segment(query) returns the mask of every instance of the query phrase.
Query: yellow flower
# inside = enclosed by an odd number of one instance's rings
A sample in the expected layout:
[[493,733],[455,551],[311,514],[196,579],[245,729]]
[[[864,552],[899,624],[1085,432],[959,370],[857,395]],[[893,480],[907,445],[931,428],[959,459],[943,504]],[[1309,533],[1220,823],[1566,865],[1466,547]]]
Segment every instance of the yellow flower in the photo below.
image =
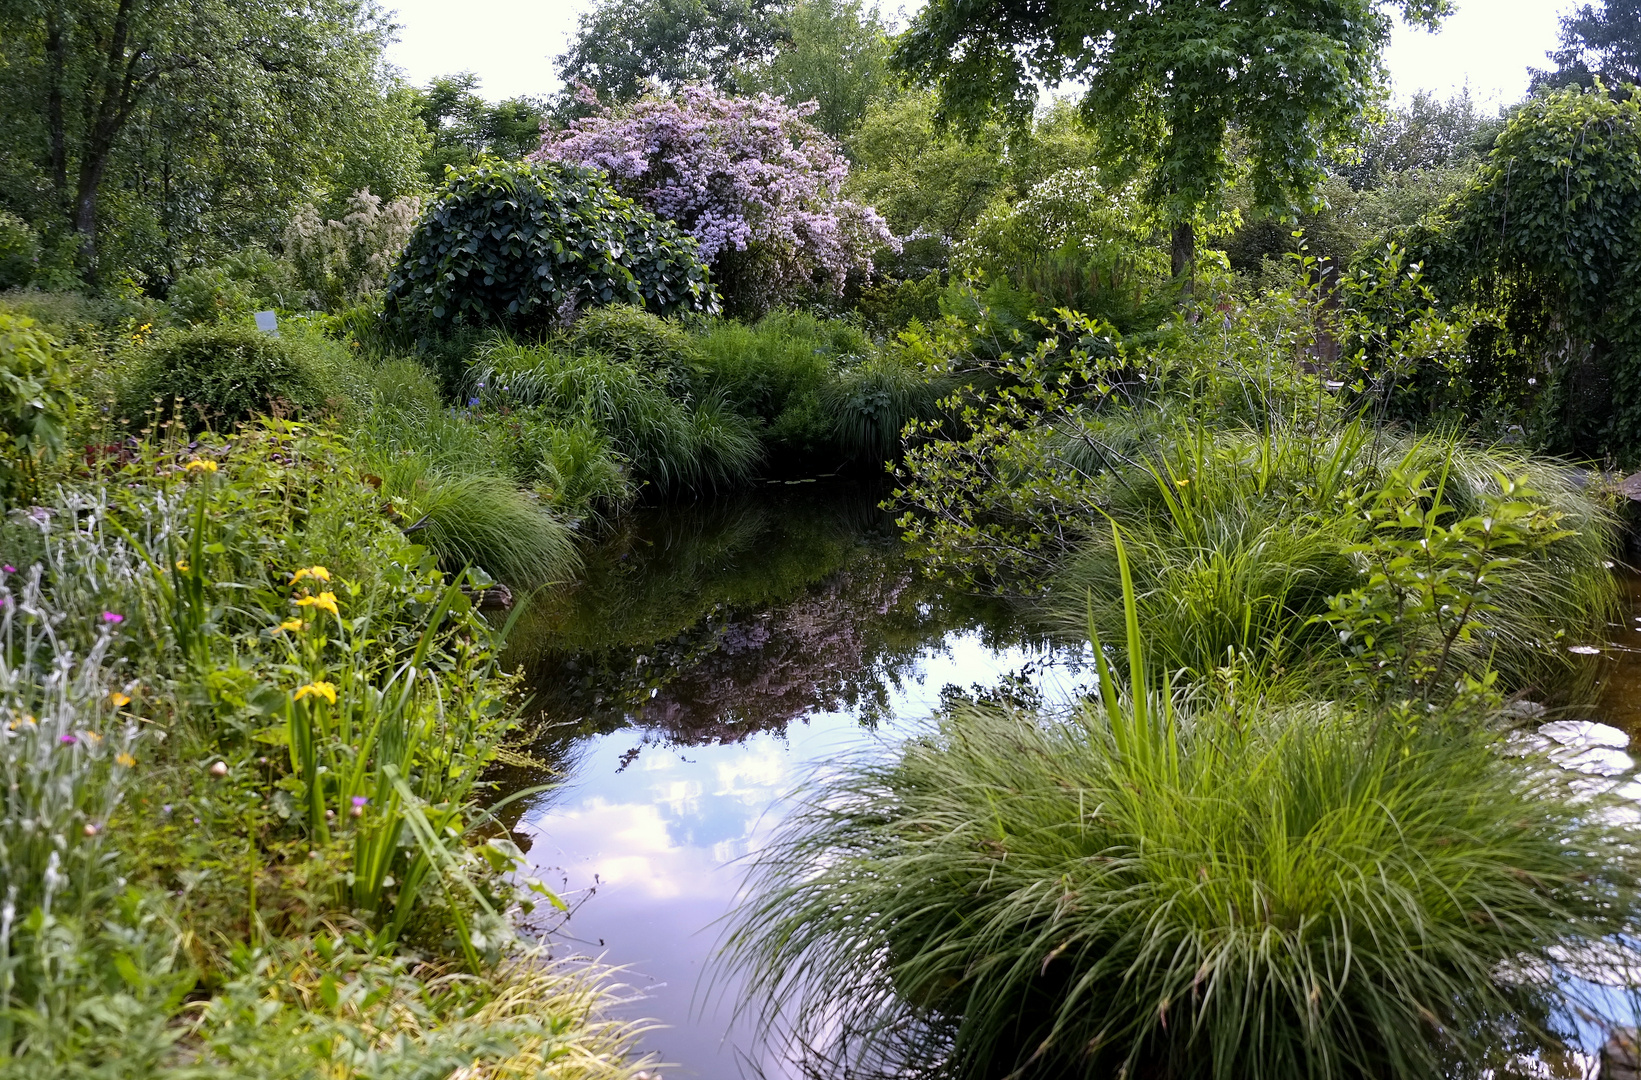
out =
[[302,620],[296,618],[292,618],[283,621],[276,627],[271,632],[277,634],[285,631],[300,631],[305,625]]
[[1182,488],[1188,486],[1190,482],[1189,479],[1179,479],[1174,481],[1177,487]]
[[119,708],[123,708],[131,702],[132,698],[128,695],[119,691],[111,691],[110,698],[114,705]]
[[322,697],[334,705],[337,699],[335,685],[327,681],[316,681],[300,688],[295,692],[294,700],[300,701],[309,696]]
[[323,611],[327,611],[333,614],[339,614],[334,593],[329,591],[325,591],[316,596],[305,596],[294,600],[297,606],[306,607],[311,606]]
[[213,461],[195,458],[187,462],[184,468],[186,472],[195,473],[205,472],[214,473],[218,471],[218,465]]
[[94,731],[87,731],[84,735],[85,740],[90,744],[94,746],[101,742],[102,736]]
[[115,756],[115,762],[122,767],[129,768],[133,767],[136,763],[133,756],[125,752],[121,752]]
[[176,564],[176,569],[180,572],[186,573],[189,569],[189,563],[185,560],[177,560]]
[[331,576],[327,568],[321,565],[315,565],[310,567],[299,569],[292,576],[290,584],[294,584],[310,577],[319,581],[330,582]]

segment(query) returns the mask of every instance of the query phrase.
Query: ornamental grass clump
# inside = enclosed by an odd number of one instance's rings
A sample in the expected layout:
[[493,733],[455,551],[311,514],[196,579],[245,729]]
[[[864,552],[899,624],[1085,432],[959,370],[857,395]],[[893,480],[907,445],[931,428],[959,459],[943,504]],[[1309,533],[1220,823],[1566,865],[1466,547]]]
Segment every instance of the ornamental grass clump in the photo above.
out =
[[1149,682],[1132,598],[1126,625],[1133,683],[1120,693],[1102,661],[1100,695],[1053,716],[1011,707],[960,706],[886,762],[864,758],[834,766],[756,861],[729,949],[769,1019],[812,1047],[847,1030],[850,1052],[896,1075],[1279,1078],[1482,1076],[1507,1053],[1554,1048],[1580,1015],[1613,1020],[1612,1003],[1581,991],[1570,965],[1638,927],[1637,854],[1623,828],[1603,823],[1599,802],[1575,804],[1558,776],[1506,756],[1473,717],[1448,712],[1372,715],[1342,704],[1275,707],[1245,684],[1213,699]]
[[750,481],[763,454],[754,423],[732,411],[716,396],[697,400],[673,392],[670,375],[596,353],[568,353],[546,346],[534,348],[498,338],[480,351],[470,375],[478,404],[493,408],[533,409],[567,423],[586,421],[606,435],[616,451],[630,464],[635,477],[662,492],[732,488]]

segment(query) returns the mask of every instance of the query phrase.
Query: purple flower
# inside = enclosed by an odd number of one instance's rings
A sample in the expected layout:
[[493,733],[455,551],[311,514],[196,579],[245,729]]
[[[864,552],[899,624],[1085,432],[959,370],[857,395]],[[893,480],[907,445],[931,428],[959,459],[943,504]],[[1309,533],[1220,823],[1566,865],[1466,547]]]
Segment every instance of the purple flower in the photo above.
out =
[[882,246],[899,252],[901,244],[878,213],[841,196],[850,166],[836,142],[809,122],[816,104],[792,106],[764,93],[752,98],[725,97],[703,87],[684,87],[668,98],[648,97],[618,113],[602,109],[562,130],[546,132],[533,160],[592,166],[606,171],[614,188],[663,218],[672,220],[697,241],[702,259],[710,263],[757,243],[776,256],[761,267],[762,287],[792,297],[811,288],[818,277],[840,296],[850,270],[871,274],[873,251]]
[[361,808],[369,803],[370,800],[366,797],[357,795],[352,797],[352,806]]
[[10,565],[4,565],[0,570],[8,574],[16,573],[17,572],[15,567]]
[[108,624],[118,624],[124,621],[124,615],[110,611],[104,611],[101,617],[104,622]]
[[71,745],[75,744],[79,741],[77,737],[71,734],[65,734],[60,737],[59,742],[64,745]]

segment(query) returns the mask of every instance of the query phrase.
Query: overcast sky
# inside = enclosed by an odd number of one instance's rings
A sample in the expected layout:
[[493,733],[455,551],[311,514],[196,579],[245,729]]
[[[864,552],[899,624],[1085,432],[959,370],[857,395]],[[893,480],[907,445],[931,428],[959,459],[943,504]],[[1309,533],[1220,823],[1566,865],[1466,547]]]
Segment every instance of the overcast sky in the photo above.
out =
[[[591,4],[587,0],[385,0],[401,25],[400,40],[390,50],[390,58],[417,85],[439,75],[471,70],[481,77],[484,96],[493,99],[550,92],[557,87],[551,59],[562,52],[579,13]],[[1528,66],[1545,66],[1545,52],[1556,42],[1559,14],[1574,5],[1572,0],[1458,0],[1458,10],[1436,35],[1399,27],[1387,57],[1398,98],[1424,88],[1445,95],[1467,84],[1482,101],[1511,104],[1526,91]]]

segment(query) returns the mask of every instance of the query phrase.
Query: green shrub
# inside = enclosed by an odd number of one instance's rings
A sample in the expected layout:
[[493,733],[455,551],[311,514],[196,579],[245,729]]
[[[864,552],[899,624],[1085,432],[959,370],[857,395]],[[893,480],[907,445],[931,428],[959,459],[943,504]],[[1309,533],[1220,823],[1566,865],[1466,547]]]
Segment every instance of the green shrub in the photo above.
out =
[[823,411],[832,418],[833,439],[843,459],[881,463],[898,457],[903,430],[912,420],[931,420],[938,414],[937,401],[951,389],[951,380],[937,377],[912,364],[903,350],[888,349],[846,370],[820,394]]
[[717,304],[693,240],[612,190],[598,171],[561,165],[493,164],[457,170],[433,199],[388,278],[386,312],[389,323],[403,333],[445,332],[462,326],[499,326],[519,330],[539,329],[561,321],[582,307],[630,303],[660,312],[713,310]]
[[[1105,481],[1103,507],[1124,528],[1149,655],[1164,669],[1204,679],[1218,667],[1241,665],[1299,676],[1311,690],[1338,678],[1344,661],[1337,628],[1325,620],[1335,599],[1365,584],[1394,534],[1376,526],[1370,509],[1417,476],[1423,479],[1380,511],[1396,521],[1403,503],[1435,504],[1435,485],[1442,484],[1442,512],[1429,521],[1438,531],[1461,527],[1467,519],[1491,518],[1503,524],[1509,504],[1542,525],[1510,551],[1495,553],[1487,577],[1488,599],[1451,659],[1453,670],[1477,673],[1490,666],[1509,687],[1573,694],[1586,689],[1594,669],[1565,647],[1604,638],[1606,624],[1618,614],[1619,595],[1606,561],[1617,540],[1612,515],[1559,468],[1510,451],[1471,448],[1455,437],[1397,438],[1359,424],[1315,431],[1291,424],[1262,432],[1235,429],[1166,433],[1141,453],[1144,467],[1124,467]],[[1108,638],[1121,632],[1123,617],[1115,548],[1103,517],[1096,519],[1053,581],[1051,605],[1062,628],[1080,631],[1089,615]],[[1438,632],[1434,610],[1404,628],[1422,643]],[[1526,479],[1532,491],[1510,495],[1500,485]],[[1456,535],[1453,557],[1463,563],[1470,549]],[[1382,669],[1374,681],[1388,688],[1392,673]]]
[[32,498],[37,492],[40,467],[51,462],[63,450],[65,433],[75,408],[69,366],[61,347],[31,319],[0,312],[0,503]]
[[132,360],[115,408],[120,417],[136,422],[153,413],[182,418],[194,431],[209,427],[223,428],[259,416],[315,415],[344,404],[345,383],[340,363],[313,340],[299,335],[271,336],[249,327],[220,325],[162,332],[145,345]]
[[[1615,1005],[1575,982],[1576,958],[1635,931],[1641,868],[1625,827],[1580,802],[1556,772],[1507,757],[1470,715],[1374,716],[1327,704],[1278,711],[1253,690],[1211,702],[1137,684],[1121,696],[1102,666],[1100,695],[1059,718],[1006,707],[961,706],[887,762],[864,757],[830,769],[754,864],[751,897],[737,914],[730,954],[800,1043],[827,1049],[839,1031],[866,1071],[917,1072],[938,1060],[956,1076],[1341,1078],[1493,1075],[1510,1052],[1555,1051],[1583,1014],[1613,1022]],[[1130,670],[1144,671],[1140,626],[1129,608]]]
[[780,471],[795,472],[818,467],[833,468],[853,455],[837,444],[837,419],[825,397],[847,368],[876,354],[876,348],[857,325],[841,320],[828,320],[803,312],[775,311],[751,325],[727,319],[713,320],[697,338],[699,381],[704,388],[722,395],[740,413],[760,419],[771,462]]
[[299,306],[300,289],[290,268],[259,248],[246,248],[213,265],[192,269],[178,276],[167,293],[167,303],[176,319],[185,325],[209,325],[225,321],[242,321],[256,310],[295,308]]
[[471,376],[478,396],[472,400],[487,407],[528,408],[563,421],[586,421],[602,432],[631,467],[634,477],[662,491],[731,487],[750,480],[762,453],[753,423],[727,409],[715,398],[683,402],[669,390],[665,373],[658,374],[596,354],[566,354],[548,346],[533,348],[498,339],[480,351]]
[[686,372],[697,362],[696,349],[691,334],[675,320],[666,319],[631,305],[618,304],[590,309],[580,313],[561,338],[571,352],[593,352],[655,372],[677,369]]
[[0,290],[26,287],[33,277],[40,261],[40,246],[38,236],[24,220],[12,213],[0,210]]

